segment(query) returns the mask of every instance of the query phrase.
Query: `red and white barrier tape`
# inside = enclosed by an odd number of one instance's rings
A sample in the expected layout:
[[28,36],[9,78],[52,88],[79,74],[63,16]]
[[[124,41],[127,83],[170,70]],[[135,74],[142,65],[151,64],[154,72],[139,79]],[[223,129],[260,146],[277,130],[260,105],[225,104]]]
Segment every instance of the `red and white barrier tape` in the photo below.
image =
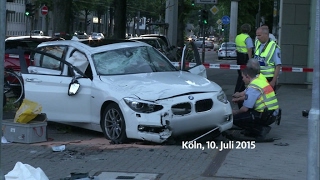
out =
[[[244,69],[245,67],[245,65],[240,65],[222,64],[213,64],[205,63],[203,64],[206,68],[213,69],[231,69],[235,70]],[[307,68],[289,67],[281,67],[281,71],[284,72],[313,72],[313,68]],[[197,64],[195,63],[186,63],[186,66],[191,67],[195,66]],[[172,62],[173,65],[177,67],[181,66],[180,65],[180,63],[178,62]]]

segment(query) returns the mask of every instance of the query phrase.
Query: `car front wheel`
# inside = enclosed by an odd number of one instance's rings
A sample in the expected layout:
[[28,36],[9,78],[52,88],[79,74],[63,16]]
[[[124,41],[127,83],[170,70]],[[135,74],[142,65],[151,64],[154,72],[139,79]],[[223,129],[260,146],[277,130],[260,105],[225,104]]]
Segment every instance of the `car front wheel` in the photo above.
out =
[[101,125],[103,132],[106,138],[112,141],[112,143],[119,144],[124,143],[127,139],[126,133],[125,131],[126,127],[124,118],[122,113],[118,105],[114,103],[107,106],[103,113]]

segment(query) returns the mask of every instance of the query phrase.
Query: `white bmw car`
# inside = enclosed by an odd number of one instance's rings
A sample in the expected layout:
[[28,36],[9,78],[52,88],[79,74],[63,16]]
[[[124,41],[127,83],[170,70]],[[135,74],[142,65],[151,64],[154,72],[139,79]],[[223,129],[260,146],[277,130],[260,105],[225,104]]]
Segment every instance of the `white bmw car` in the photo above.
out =
[[[194,53],[189,53],[194,55],[198,62],[192,67],[186,66],[184,61],[178,69],[161,52],[146,43],[127,40],[82,40],[76,41],[72,40],[48,42],[40,44],[33,54],[33,66],[21,67],[25,90],[25,98],[40,103],[43,107],[42,112],[47,114],[48,121],[64,123],[84,128],[103,132],[106,138],[118,143],[123,143],[129,138],[161,143],[165,141],[170,137],[174,137],[184,134],[216,129],[222,132],[231,128],[233,121],[231,106],[220,86],[206,78],[206,69],[201,63],[197,49],[194,44],[189,45],[193,48]],[[185,45],[183,59],[185,59],[190,49]]]

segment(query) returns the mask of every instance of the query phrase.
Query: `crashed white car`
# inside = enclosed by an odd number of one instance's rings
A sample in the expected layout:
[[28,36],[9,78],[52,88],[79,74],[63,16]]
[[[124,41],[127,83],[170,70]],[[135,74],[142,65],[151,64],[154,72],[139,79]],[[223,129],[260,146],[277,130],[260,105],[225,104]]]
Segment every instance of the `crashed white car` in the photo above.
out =
[[[33,54],[33,66],[21,68],[25,89],[25,98],[40,103],[43,107],[42,112],[47,114],[48,121],[64,123],[84,128],[103,132],[106,138],[118,143],[122,143],[129,139],[137,139],[160,143],[164,142],[170,137],[175,137],[183,134],[216,129],[222,132],[232,127],[233,121],[231,106],[220,86],[206,78],[206,70],[199,60],[199,54],[190,53],[190,48],[185,47],[183,59],[187,59],[187,54],[193,54],[197,60],[193,67],[187,66],[182,62],[180,68],[175,67],[161,52],[146,43],[127,40],[111,40],[105,39],[100,41],[94,40],[79,40],[53,41],[40,44]],[[192,44],[194,53],[198,53],[197,48]]]

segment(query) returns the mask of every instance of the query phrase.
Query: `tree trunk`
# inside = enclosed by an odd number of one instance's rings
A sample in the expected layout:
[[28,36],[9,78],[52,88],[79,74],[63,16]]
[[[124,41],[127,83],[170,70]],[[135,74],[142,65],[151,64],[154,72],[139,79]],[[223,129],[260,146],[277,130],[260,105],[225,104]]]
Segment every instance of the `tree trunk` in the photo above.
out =
[[125,38],[126,30],[126,16],[127,0],[114,0],[115,8],[115,12],[116,16],[114,17],[115,19],[114,34],[114,38],[120,38],[124,39]]
[[110,21],[108,25],[108,37],[112,37],[113,35],[114,30],[113,32],[114,24],[114,7],[110,7],[109,12]]
[[70,14],[66,12],[68,11],[71,6],[72,1],[60,0],[56,0],[54,1],[53,2],[53,12],[54,16],[53,21],[53,33],[61,33],[61,34],[65,33],[69,33],[69,26],[68,26],[70,22]]
[[186,17],[184,13],[181,12],[184,12],[184,0],[179,0],[178,13],[179,14],[178,19],[178,28],[177,33],[178,31],[177,42],[177,46],[179,47],[183,47],[184,45],[184,41],[185,29],[186,25],[184,21],[184,20]]

